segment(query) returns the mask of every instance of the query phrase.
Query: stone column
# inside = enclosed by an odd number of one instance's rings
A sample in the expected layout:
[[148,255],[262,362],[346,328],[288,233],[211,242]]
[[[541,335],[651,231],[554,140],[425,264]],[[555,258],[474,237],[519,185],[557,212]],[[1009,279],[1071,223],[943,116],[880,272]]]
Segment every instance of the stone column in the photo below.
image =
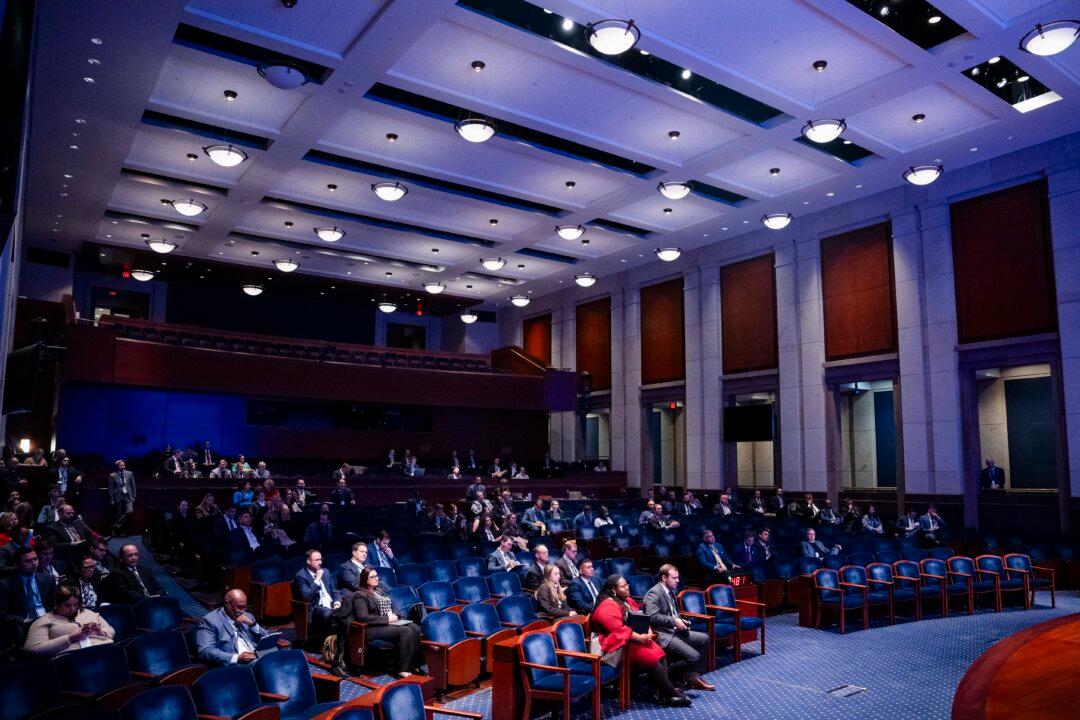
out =
[[720,384],[721,364],[720,360],[719,267],[692,270],[684,276],[684,303],[686,362],[685,391],[687,459],[687,487],[691,489],[718,490],[721,486],[721,471],[720,419],[721,405]]
[[[640,400],[641,371],[640,324],[640,293],[637,287],[624,289],[623,298],[621,332],[621,342],[617,349],[622,361],[621,375],[618,379],[613,375],[613,386],[617,383],[624,388],[622,409],[624,440],[623,454],[629,487],[641,487],[643,471],[642,464],[642,444],[647,439],[643,436],[642,419],[643,413]],[[613,316],[613,343],[615,325]]]
[[610,470],[627,471],[626,442],[627,388],[624,370],[623,344],[624,332],[624,298],[626,291],[620,288],[611,292],[611,343],[610,448]]

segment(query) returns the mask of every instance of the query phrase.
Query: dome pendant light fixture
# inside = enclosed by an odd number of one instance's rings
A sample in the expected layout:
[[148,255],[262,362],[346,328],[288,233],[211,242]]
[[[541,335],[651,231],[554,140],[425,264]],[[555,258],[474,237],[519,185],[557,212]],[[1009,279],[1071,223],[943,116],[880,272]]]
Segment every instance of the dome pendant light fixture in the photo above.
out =
[[530,302],[530,298],[525,295],[516,295],[511,298],[511,303],[515,306],[521,308],[526,307]]
[[[454,128],[460,137],[471,143],[482,143],[493,137],[496,131],[495,124],[490,120],[481,116],[474,116],[470,113],[464,118],[455,123]],[[479,74],[485,69],[486,65],[483,61],[475,60],[469,65],[475,73]],[[484,95],[482,86],[480,96]]]
[[296,261],[289,259],[280,259],[274,261],[274,264],[277,269],[282,272],[289,273],[294,271],[300,266]]
[[567,240],[577,240],[586,232],[586,228],[581,225],[566,225],[564,226],[556,226],[556,231],[560,238]]
[[484,268],[490,271],[499,271],[505,264],[505,260],[500,257],[498,258],[481,258],[481,263]]
[[[943,165],[930,165],[910,166],[903,174],[904,179],[913,185],[920,186],[928,185],[934,182],[940,177],[943,172]],[[925,121],[925,115],[921,113],[912,116],[912,120],[915,126],[914,133],[913,147],[918,145],[918,126]]]
[[597,281],[597,276],[589,273],[574,275],[574,282],[581,287],[586,288],[592,287]]
[[208,206],[203,203],[190,199],[180,199],[169,201],[169,204],[180,214],[187,217],[193,217],[199,215],[207,210]]
[[154,278],[154,273],[151,271],[143,269],[135,269],[130,272],[132,278],[140,282],[146,282]]
[[[227,141],[227,131],[223,143],[211,145],[202,148],[205,154],[216,164],[223,167],[235,167],[248,159],[248,154]],[[238,98],[238,92],[231,90],[225,90],[223,94],[227,102],[227,108]]]
[[384,300],[377,305],[378,309],[382,312],[388,314],[395,312],[397,309],[396,303],[389,301]]
[[319,238],[327,242],[335,242],[340,240],[345,235],[345,231],[335,226],[331,227],[322,227],[314,228],[314,231]]
[[146,243],[150,249],[159,254],[167,254],[176,249],[177,244],[171,241],[164,239],[160,239],[156,240],[147,240]]
[[658,184],[657,188],[661,195],[668,199],[677,200],[684,198],[691,193],[692,189],[690,182],[682,181],[674,181],[670,182],[662,182]]
[[681,255],[681,249],[677,247],[670,247],[668,248],[660,248],[655,251],[656,256],[661,260],[665,262],[671,262],[677,260]]
[[466,310],[460,314],[460,318],[463,323],[468,324],[466,325],[475,323],[478,319],[478,315],[471,310]]
[[[773,230],[781,230],[788,226],[792,220],[792,215],[789,213],[774,213],[764,215],[761,219],[762,224],[767,228]],[[773,195],[776,195],[776,183],[781,169],[772,167],[769,171],[772,178],[772,183],[774,191]]]
[[423,284],[424,289],[429,293],[435,295],[442,293],[446,288],[445,284],[438,282],[427,282]]
[[242,286],[243,292],[249,296],[254,297],[260,295],[263,291],[262,286],[253,283],[249,283]]
[[290,90],[298,88],[307,83],[308,79],[302,71],[288,64],[274,63],[264,63],[257,66],[257,71],[261,77],[274,87],[284,90]]
[[1036,24],[1035,28],[1024,36],[1020,42],[1020,48],[1029,53],[1039,56],[1051,56],[1062,52],[1070,47],[1080,35],[1080,20],[1060,20],[1044,24]]
[[841,119],[822,119],[820,120],[809,120],[803,127],[801,131],[803,136],[807,139],[815,143],[822,144],[830,142],[840,137],[846,128],[846,122]]
[[372,184],[371,187],[372,191],[381,199],[388,202],[393,202],[401,199],[408,193],[408,189],[404,184],[394,181],[389,181]]
[[633,48],[640,39],[640,32],[633,20],[605,19],[593,23],[589,23],[586,27],[586,38],[592,47],[599,52],[605,55],[613,56],[621,54]]

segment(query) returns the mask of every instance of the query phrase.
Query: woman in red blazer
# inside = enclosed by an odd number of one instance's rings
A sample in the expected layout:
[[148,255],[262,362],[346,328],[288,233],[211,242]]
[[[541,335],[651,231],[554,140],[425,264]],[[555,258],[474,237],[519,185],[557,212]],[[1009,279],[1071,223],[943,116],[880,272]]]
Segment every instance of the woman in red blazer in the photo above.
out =
[[663,649],[655,641],[655,633],[640,634],[633,631],[627,622],[629,612],[640,612],[640,606],[631,598],[627,581],[616,573],[606,579],[597,597],[596,605],[590,617],[590,627],[599,635],[600,645],[605,658],[621,650],[622,660],[630,662],[632,667],[647,672],[658,693],[658,700],[661,704],[673,707],[690,707],[691,701],[674,687],[669,677]]

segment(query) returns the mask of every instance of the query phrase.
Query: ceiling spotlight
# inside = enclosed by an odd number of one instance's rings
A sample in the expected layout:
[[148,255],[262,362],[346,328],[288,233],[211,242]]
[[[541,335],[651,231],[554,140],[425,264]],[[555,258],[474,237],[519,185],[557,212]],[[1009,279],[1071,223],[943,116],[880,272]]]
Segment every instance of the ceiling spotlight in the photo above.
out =
[[169,204],[181,215],[189,217],[197,216],[207,210],[208,206],[201,202],[189,198],[185,200],[180,199],[169,201]]
[[264,291],[261,285],[250,283],[252,284],[246,284],[242,286],[243,292],[248,295],[253,297],[259,295]]
[[274,260],[274,265],[279,271],[287,273],[295,271],[300,266],[295,260],[289,259]]
[[942,16],[937,14],[933,14],[927,20],[929,24],[937,24],[942,21]]
[[493,226],[495,226],[499,224],[499,220],[496,218],[493,218],[489,219],[489,224]]
[[490,271],[499,271],[505,264],[505,260],[500,257],[494,258],[481,258],[481,263],[484,268]]
[[177,246],[177,244],[166,239],[159,239],[155,240],[147,240],[146,243],[150,249],[159,254],[167,254],[174,250]]
[[987,62],[989,63],[987,64],[996,64],[996,63],[1000,62],[1001,58],[1000,56],[995,56],[990,58]]
[[657,189],[663,197],[673,200],[679,200],[689,195],[692,189],[690,182],[686,181],[673,181],[671,182],[662,182],[658,184]]
[[1020,42],[1020,48],[1025,51],[1038,56],[1049,56],[1057,54],[1069,48],[1075,41],[1080,33],[1080,21],[1074,20],[1061,20],[1043,24],[1036,24],[1035,28],[1024,36]]
[[688,69],[684,69],[681,73],[681,78],[684,80],[689,80],[692,74],[690,70]]
[[379,303],[377,307],[381,312],[389,314],[394,312],[397,310],[397,306],[395,303],[388,301],[384,301]]
[[766,215],[761,218],[762,223],[767,229],[780,230],[788,226],[792,219],[791,213],[775,213]]
[[530,298],[525,295],[516,295],[511,298],[511,303],[518,308],[527,306],[530,302]]
[[439,282],[427,282],[422,285],[426,291],[431,294],[439,294],[443,292],[446,287],[443,283]]
[[931,184],[939,178],[943,171],[943,165],[925,165],[923,166],[911,166],[903,174],[904,179],[910,183],[917,186],[923,186]]
[[464,324],[471,324],[475,323],[478,319],[477,314],[470,310],[466,310],[460,314],[460,318]]
[[810,120],[803,127],[801,131],[803,136],[809,140],[816,143],[827,143],[832,141],[839,137],[846,128],[846,122],[842,119],[821,119],[819,120]]
[[655,251],[656,256],[661,260],[667,262],[671,262],[678,259],[681,255],[681,249],[676,247],[670,247],[668,248],[660,248]]
[[313,229],[317,236],[322,240],[329,242],[335,242],[339,240],[345,235],[345,231],[335,226],[328,226],[326,227],[319,227]]
[[230,143],[207,146],[203,148],[204,153],[216,164],[223,167],[232,167],[236,166],[248,159],[248,155],[244,152]]
[[599,52],[606,55],[618,55],[632,48],[640,40],[640,32],[633,20],[605,19],[587,25],[586,38],[592,47]]
[[371,185],[372,191],[381,199],[388,202],[394,202],[404,197],[408,192],[408,188],[400,182],[392,181],[376,183]]
[[464,140],[474,143],[481,143],[486,141],[493,137],[496,131],[494,123],[484,118],[470,117],[456,123],[455,122],[454,129]]
[[586,232],[586,228],[581,225],[566,225],[562,226],[556,226],[556,231],[560,238],[567,240],[575,240],[581,237]]
[[573,29],[574,25],[573,21],[568,18],[564,18],[561,24],[562,29],[567,32]]
[[597,281],[597,277],[593,274],[586,273],[573,276],[576,284],[584,288],[592,287]]
[[143,269],[133,269],[130,274],[132,278],[140,282],[146,282],[154,278],[154,273],[151,271]]
[[258,64],[257,70],[260,76],[264,78],[267,82],[278,89],[289,90],[295,89],[307,83],[308,79],[303,72],[289,64],[269,63]]

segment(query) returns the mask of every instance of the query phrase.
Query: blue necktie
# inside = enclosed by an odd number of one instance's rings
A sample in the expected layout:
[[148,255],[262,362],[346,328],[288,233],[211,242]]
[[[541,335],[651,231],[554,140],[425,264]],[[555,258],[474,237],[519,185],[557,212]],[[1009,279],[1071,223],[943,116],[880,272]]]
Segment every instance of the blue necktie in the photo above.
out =
[[36,582],[34,576],[25,576],[26,595],[29,601],[28,604],[29,611],[27,615],[28,619],[35,619],[45,613],[44,609]]

